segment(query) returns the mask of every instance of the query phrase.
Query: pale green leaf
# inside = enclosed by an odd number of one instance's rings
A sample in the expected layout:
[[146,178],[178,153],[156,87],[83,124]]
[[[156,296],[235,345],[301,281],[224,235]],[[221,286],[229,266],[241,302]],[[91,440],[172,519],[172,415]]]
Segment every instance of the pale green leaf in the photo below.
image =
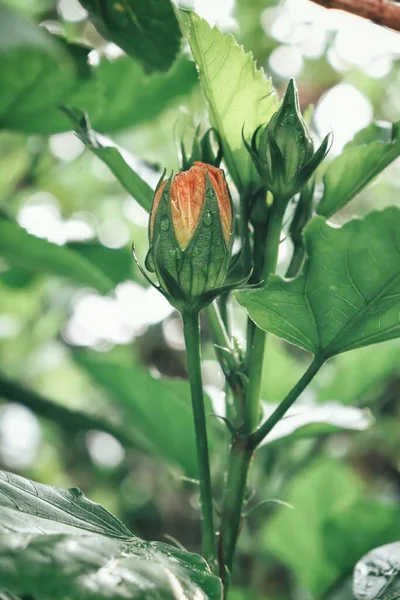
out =
[[309,467],[303,469],[291,482],[283,499],[294,506],[294,510],[288,511],[278,510],[261,530],[262,548],[288,567],[302,585],[309,591],[312,598],[316,600],[322,600],[324,593],[340,574],[340,569],[329,556],[326,548],[327,540],[324,534],[324,524],[358,501],[365,492],[355,474],[336,459],[317,457]]
[[[320,406],[310,405],[301,405],[291,408],[287,413],[285,418],[280,420],[273,429],[263,440],[261,445],[266,445],[276,443],[288,443],[295,439],[315,437],[339,432],[345,430],[362,431],[368,428],[371,423],[371,416],[369,412],[353,407],[347,407],[334,402],[330,402]],[[265,411],[265,419],[269,417],[277,406],[268,404]]]
[[[311,385],[318,398],[319,402],[335,401],[344,404],[364,405],[366,401],[380,398],[380,392],[393,377],[400,377],[400,340],[394,340],[382,346],[372,346],[360,349],[349,354],[345,354],[335,357],[322,368],[321,376],[316,378]],[[368,369],[363,368],[368,364]]]
[[[78,364],[90,374],[94,382],[104,388],[123,410],[126,416],[126,425],[131,436],[141,448],[177,465],[182,466],[188,476],[197,476],[197,466],[189,383],[185,381],[165,378],[159,379],[153,377],[144,369],[136,365],[118,360],[111,355],[80,351],[74,351],[74,357]],[[212,448],[214,439],[212,426],[215,428],[221,426],[215,418],[210,421],[210,443]],[[206,397],[206,413],[211,415],[212,411],[210,400]]]
[[9,264],[29,271],[65,277],[84,285],[92,287],[103,293],[107,293],[113,289],[113,284],[103,272],[85,258],[73,250],[55,244],[30,234],[16,223],[5,218],[0,218],[0,254]]
[[64,490],[43,485],[6,472],[0,473],[0,590],[13,593],[38,597],[42,600],[151,600],[221,600],[221,587],[219,579],[211,574],[205,562],[201,557],[161,543],[143,541],[136,537],[117,519],[101,506],[86,499],[78,489]]
[[309,351],[323,359],[342,352],[399,337],[400,331],[400,209],[390,207],[384,211],[371,213],[362,220],[354,219],[340,228],[335,228],[327,224],[323,218],[315,217],[305,229],[305,241],[308,258],[300,275],[295,280],[285,280],[273,275],[266,287],[255,290],[239,291],[236,297],[259,327]]
[[381,128],[368,128],[364,135],[360,133],[353,142],[346,146],[341,154],[332,161],[326,170],[323,177],[324,187],[324,194],[317,208],[317,213],[326,217],[330,217],[349,202],[367,185],[400,155],[400,122],[393,125],[391,140],[385,142],[381,140],[375,141],[370,141],[373,135],[382,135]]
[[64,107],[64,111],[68,116],[73,124],[77,135],[84,144],[88,148],[106,164],[121,184],[128,192],[145,210],[150,211],[153,197],[153,190],[136,172],[126,161],[123,157],[121,151],[110,141],[105,138],[97,136],[91,127],[87,117],[79,110]]
[[123,0],[112,2],[108,0],[80,0],[83,7],[87,9],[89,17],[100,34],[106,39],[113,42],[129,55],[137,59],[147,71],[156,70],[168,70],[174,61],[180,49],[181,34],[174,8],[170,0]]
[[354,598],[357,600],[397,600],[400,596],[400,542],[395,542],[374,549],[364,556],[357,564],[354,571],[353,588]]
[[255,171],[249,155],[242,141],[242,126],[247,139],[260,124],[268,122],[272,115],[277,109],[277,101],[270,80],[265,78],[263,70],[257,69],[251,53],[247,53],[235,40],[232,35],[224,35],[216,27],[211,28],[206,21],[190,12],[189,43],[199,71],[201,84],[209,106],[210,121],[220,134],[223,145],[225,163],[239,191],[244,191],[254,178]]

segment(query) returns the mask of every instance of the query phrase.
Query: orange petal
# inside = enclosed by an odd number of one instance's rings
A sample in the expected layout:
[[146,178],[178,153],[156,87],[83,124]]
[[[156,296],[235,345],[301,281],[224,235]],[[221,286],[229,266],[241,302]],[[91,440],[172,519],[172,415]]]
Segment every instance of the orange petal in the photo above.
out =
[[187,247],[197,226],[201,212],[204,200],[206,183],[204,169],[195,166],[187,171],[179,173],[175,176],[172,182],[170,195],[171,201],[171,212],[176,238],[183,251]]

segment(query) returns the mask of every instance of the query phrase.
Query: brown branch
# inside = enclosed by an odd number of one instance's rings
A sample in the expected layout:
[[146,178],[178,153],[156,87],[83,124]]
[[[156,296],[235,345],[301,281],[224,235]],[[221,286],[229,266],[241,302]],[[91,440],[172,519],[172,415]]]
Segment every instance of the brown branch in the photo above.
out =
[[311,0],[315,3],[328,9],[339,9],[356,15],[369,20],[375,23],[395,30],[400,32],[400,5],[389,0]]

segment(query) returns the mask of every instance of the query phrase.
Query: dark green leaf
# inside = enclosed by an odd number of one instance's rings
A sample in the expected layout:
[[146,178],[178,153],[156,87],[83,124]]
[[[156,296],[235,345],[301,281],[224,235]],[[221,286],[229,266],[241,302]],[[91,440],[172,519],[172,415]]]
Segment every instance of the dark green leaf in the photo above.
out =
[[68,129],[68,119],[59,111],[58,106],[67,103],[89,111],[94,117],[100,108],[102,99],[94,73],[87,63],[88,49],[75,45],[70,45],[52,36],[43,28],[39,28],[21,19],[5,8],[0,6],[0,78],[2,83],[0,91],[0,124],[1,128],[32,133],[41,133],[50,134]]
[[[65,247],[72,250],[94,265],[99,270],[115,285],[130,279],[136,279],[136,273],[131,251],[128,247],[113,249],[106,247],[97,241],[85,241],[79,242],[66,242]],[[0,282],[11,288],[19,289],[29,286],[35,278],[35,273],[28,269],[13,267],[6,270],[0,274]]]
[[397,600],[400,596],[400,542],[385,545],[371,551],[362,558],[357,564],[354,571],[353,590],[354,596],[356,600]]
[[[134,364],[118,361],[104,354],[75,351],[74,356],[76,360],[91,376],[95,382],[106,389],[126,414],[126,423],[133,438],[140,447],[184,468],[187,475],[193,476],[197,474],[195,443],[189,384],[184,381],[169,379],[156,379],[143,369]],[[207,399],[206,410],[208,414],[212,413],[211,404]]]
[[107,600],[111,599],[120,600],[221,600],[221,587],[219,579],[211,574],[204,560],[199,556],[176,549],[166,544],[145,542],[136,537],[117,519],[101,506],[86,499],[78,489],[64,490],[42,485],[2,471],[0,478],[0,586],[8,592],[33,595],[44,600]]
[[332,562],[340,568],[341,572],[351,574],[354,565],[365,552],[374,547],[398,540],[400,536],[400,506],[384,500],[368,499],[363,498],[345,511],[336,514],[324,524],[324,536],[326,540],[326,551]]
[[326,170],[323,178],[324,184],[324,194],[317,208],[317,213],[328,218],[343,207],[355,197],[359,192],[400,155],[400,122],[393,125],[391,140],[385,142],[381,140],[375,141],[369,141],[374,134],[380,137],[382,132],[380,128],[368,129],[364,135],[359,134],[353,142],[346,146],[341,154],[333,160]]
[[149,2],[145,0],[120,0],[116,2],[109,2],[109,0],[80,0],[81,4],[88,10],[89,17],[100,34],[106,39],[115,43],[130,56],[136,58],[147,71],[157,70],[162,71],[168,70],[174,61],[180,49],[181,35],[178,23],[171,0],[153,0]]
[[315,354],[326,358],[345,351],[395,338],[400,335],[400,209],[390,208],[382,212],[371,213],[364,220],[352,220],[341,228],[332,228],[320,217],[313,219],[305,230],[305,241],[308,258],[300,275],[295,280],[283,280],[275,275],[266,287],[256,290],[241,291],[236,294],[239,300],[259,327],[276,335]]
[[125,447],[137,447],[130,435],[122,416],[115,411],[110,411],[108,406],[105,410],[94,409],[93,406],[85,407],[85,410],[78,410],[67,407],[36,392],[6,377],[0,373],[0,398],[10,402],[22,404],[32,410],[37,416],[41,416],[56,423],[66,432],[74,434],[82,431],[97,430],[106,432],[118,439]]
[[90,262],[76,252],[65,247],[57,245],[28,233],[16,223],[4,218],[0,218],[0,253],[11,265],[29,271],[61,276],[94,288],[102,293],[106,293],[113,289],[113,283],[98,269]]
[[94,265],[98,269],[103,272],[106,277],[116,285],[127,280],[135,278],[135,268],[131,250],[126,247],[114,249],[106,247],[96,241],[86,241],[84,242],[67,242],[66,247],[72,250]]
[[[367,429],[371,423],[371,415],[367,412],[357,408],[351,407],[345,407],[337,403],[332,402],[319,406],[297,406],[289,410],[285,418],[279,421],[268,435],[263,440],[262,445],[277,443],[287,443],[296,439],[314,437],[335,433],[345,430],[357,430],[361,431]],[[268,413],[266,417],[277,407],[268,403]]]
[[193,62],[184,57],[178,59],[167,73],[146,75],[138,64],[127,57],[123,56],[112,61],[103,58],[96,70],[96,75],[103,89],[105,97],[105,110],[92,121],[94,128],[103,132],[109,132],[135,126],[142,123],[153,119],[174,102],[189,94],[198,83],[197,73]]
[[87,147],[107,165],[121,184],[128,192],[145,210],[150,211],[153,197],[153,190],[127,163],[124,159],[119,149],[104,138],[100,141],[92,129],[86,116],[77,109],[64,108],[64,112],[68,115],[74,125],[78,137]]
[[244,49],[235,40],[232,35],[223,35],[216,27],[211,28],[206,21],[190,12],[190,27],[189,40],[193,55],[199,70],[201,84],[209,106],[210,121],[221,137],[226,165],[239,191],[245,190],[256,174],[250,157],[242,141],[242,129],[244,125],[246,137],[250,137],[257,126],[268,121],[277,108],[277,102],[270,80],[265,78],[263,70],[257,70],[251,53],[245,53]]

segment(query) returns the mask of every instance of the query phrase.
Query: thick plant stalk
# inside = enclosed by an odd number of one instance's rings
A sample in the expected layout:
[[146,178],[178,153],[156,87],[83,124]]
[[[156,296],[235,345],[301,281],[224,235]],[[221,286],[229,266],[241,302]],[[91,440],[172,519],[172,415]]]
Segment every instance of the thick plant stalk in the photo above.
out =
[[217,563],[217,550],[213,511],[213,500],[208,445],[201,370],[199,314],[183,313],[184,335],[187,353],[187,361],[190,379],[192,404],[196,442],[200,493],[202,520],[202,541],[203,555],[213,569]]
[[[259,419],[260,393],[266,333],[256,326],[252,339],[248,354],[249,360],[249,365],[248,376],[249,380],[246,397],[245,407],[244,430],[244,434],[250,434],[256,429]],[[268,227],[263,271],[262,276],[265,284],[267,283],[269,276],[275,272],[278,258],[280,239],[284,210],[278,204],[272,213]]]
[[[248,352],[249,378],[244,409],[244,422],[243,433],[237,435],[232,441],[224,499],[222,512],[221,529],[221,551],[224,567],[227,571],[231,572],[242,520],[242,509],[245,493],[248,474],[254,453],[254,449],[248,442],[249,437],[256,429],[259,421],[260,399],[260,391],[266,336],[265,332],[256,327],[252,336],[251,345]],[[272,212],[268,227],[263,273],[263,278],[266,282],[269,275],[275,272],[277,264],[284,209],[277,203]],[[225,589],[227,588],[228,580],[226,573],[222,573],[225,583]]]

